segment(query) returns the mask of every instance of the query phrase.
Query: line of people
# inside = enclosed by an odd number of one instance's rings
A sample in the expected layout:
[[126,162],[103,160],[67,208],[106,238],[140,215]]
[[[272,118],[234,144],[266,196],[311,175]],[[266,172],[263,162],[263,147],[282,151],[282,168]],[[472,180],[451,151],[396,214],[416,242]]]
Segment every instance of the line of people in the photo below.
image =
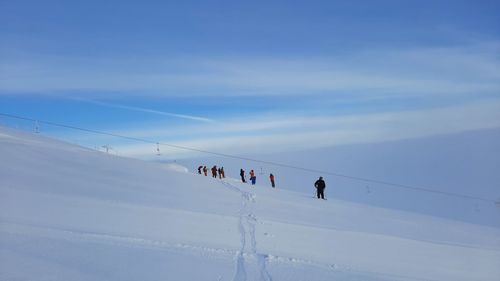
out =
[[[318,199],[324,199],[324,191],[326,187],[326,184],[323,177],[319,177],[319,178],[314,184],[316,191],[316,195]],[[211,169],[213,179],[219,177],[220,179],[225,178],[225,172],[223,167],[218,168],[215,164]],[[208,168],[205,166],[198,166],[198,174],[204,174],[204,176],[208,176]],[[254,186],[256,182],[256,176],[254,170],[250,170],[249,174],[251,183]],[[245,175],[245,171],[242,169],[240,169],[240,175],[242,183],[246,183]],[[272,187],[275,188],[275,176],[271,173],[269,177]]]
[[[219,177],[220,179],[225,178],[225,174],[224,167],[217,168],[216,164],[210,169],[211,171],[212,177],[215,178]],[[207,166],[200,165],[197,170],[198,170],[198,174],[206,176],[208,176],[208,170]],[[251,184],[254,185],[256,184],[256,176],[254,170],[251,170],[249,173]],[[269,175],[270,183],[271,181],[271,185],[274,189],[276,186],[275,181],[275,177],[272,173]],[[240,173],[241,179],[243,183],[246,183],[245,175],[245,171],[242,169],[240,169]]]

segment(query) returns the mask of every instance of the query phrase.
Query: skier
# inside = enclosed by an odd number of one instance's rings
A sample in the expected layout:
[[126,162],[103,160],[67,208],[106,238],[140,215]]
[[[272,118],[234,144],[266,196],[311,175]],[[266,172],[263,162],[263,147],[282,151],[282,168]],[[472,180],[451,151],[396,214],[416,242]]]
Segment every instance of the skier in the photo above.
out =
[[199,166],[198,169],[198,174],[202,175],[200,174],[202,174],[202,170],[203,166]]
[[225,178],[225,174],[224,169],[225,168],[221,167],[220,171],[222,178]]
[[217,168],[215,164],[211,169],[212,173],[212,177],[215,178],[217,178]]
[[218,168],[217,170],[219,178],[220,179],[222,179],[222,175],[221,168]]
[[315,182],[314,186],[316,187],[317,191],[317,197],[319,200],[321,196],[321,199],[325,199],[324,196],[324,190],[326,187],[325,180],[324,182],[323,177],[319,177],[319,179]]
[[251,170],[249,174],[250,174],[250,179],[252,183],[252,185],[255,185],[256,180],[256,176],[255,175],[254,170]]
[[275,188],[275,178],[273,174],[271,173],[269,177],[271,182],[272,187]]
[[206,166],[203,167],[204,176],[208,176],[207,175],[208,170]]
[[242,169],[240,169],[240,174],[242,182],[245,183],[246,182],[245,179],[245,171]]

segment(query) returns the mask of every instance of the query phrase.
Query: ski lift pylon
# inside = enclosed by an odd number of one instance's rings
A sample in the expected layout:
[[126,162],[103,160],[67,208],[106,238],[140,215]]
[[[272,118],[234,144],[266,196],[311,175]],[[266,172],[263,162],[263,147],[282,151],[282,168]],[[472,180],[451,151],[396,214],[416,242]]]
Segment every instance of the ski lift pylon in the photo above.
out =
[[157,144],[156,151],[157,152],[156,155],[159,156],[161,155],[160,148],[160,146],[158,142],[155,144]]

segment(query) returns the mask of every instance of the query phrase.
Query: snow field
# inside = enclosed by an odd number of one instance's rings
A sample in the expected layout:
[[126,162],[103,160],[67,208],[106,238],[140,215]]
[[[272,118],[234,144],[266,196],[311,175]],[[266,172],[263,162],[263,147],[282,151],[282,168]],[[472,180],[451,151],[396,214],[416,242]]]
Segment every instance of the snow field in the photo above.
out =
[[331,199],[327,201],[313,199],[311,195],[259,186],[252,187],[233,179],[219,180],[188,173],[183,168],[111,156],[38,136],[0,128],[0,153],[3,157],[0,168],[0,280],[265,280],[500,280],[500,229],[352,203]]

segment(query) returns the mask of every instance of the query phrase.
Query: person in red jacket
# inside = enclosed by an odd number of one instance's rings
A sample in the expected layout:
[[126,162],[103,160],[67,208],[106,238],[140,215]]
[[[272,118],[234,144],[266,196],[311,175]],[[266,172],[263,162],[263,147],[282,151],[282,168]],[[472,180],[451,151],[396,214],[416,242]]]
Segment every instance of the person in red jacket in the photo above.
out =
[[269,177],[271,182],[272,187],[275,188],[275,178],[273,174],[271,173]]

